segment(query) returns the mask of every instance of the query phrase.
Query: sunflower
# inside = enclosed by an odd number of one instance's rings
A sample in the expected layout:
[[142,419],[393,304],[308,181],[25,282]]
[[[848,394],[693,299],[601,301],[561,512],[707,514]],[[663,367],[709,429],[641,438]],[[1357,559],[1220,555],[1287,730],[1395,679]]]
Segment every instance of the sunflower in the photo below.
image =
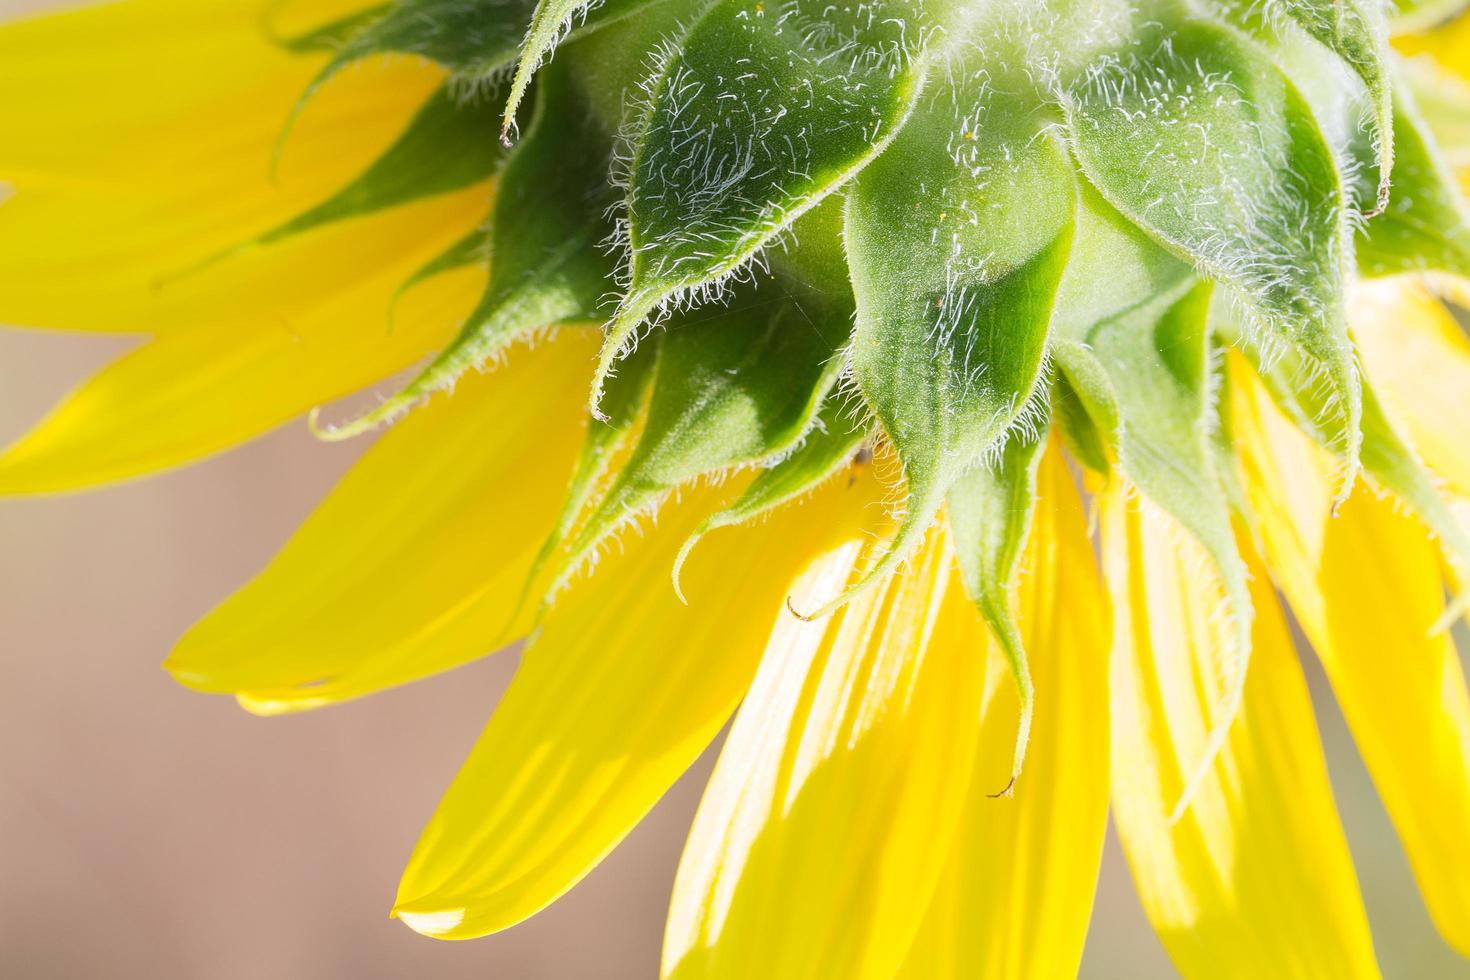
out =
[[1450,632],[1470,566],[1470,343],[1448,305],[1470,299],[1470,18],[1459,1],[1287,0],[852,0],[123,0],[11,21],[0,33],[0,323],[144,336],[0,456],[0,493],[54,493],[138,477],[220,452],[302,416],[327,440],[383,431],[266,569],[191,628],[165,663],[179,682],[267,715],[318,709],[429,676],[520,641],[519,671],[410,857],[392,913],[419,933],[452,940],[487,935],[532,916],[588,874],[730,722],[680,864],[663,948],[665,977],[1053,977],[1077,972],[1110,811],[1152,926],[1188,977],[1376,976],[1374,951],[1285,607],[1319,656],[1443,937],[1470,956],[1470,699]]

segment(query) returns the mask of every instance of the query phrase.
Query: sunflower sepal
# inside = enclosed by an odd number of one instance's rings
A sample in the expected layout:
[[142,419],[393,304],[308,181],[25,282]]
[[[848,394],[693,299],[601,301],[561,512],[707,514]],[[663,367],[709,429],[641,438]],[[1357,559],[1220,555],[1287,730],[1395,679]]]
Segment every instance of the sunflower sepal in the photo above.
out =
[[[919,544],[955,482],[973,466],[998,455],[1009,430],[1040,413],[1045,400],[1046,349],[1055,301],[1072,248],[1077,188],[1064,148],[1049,130],[1051,121],[1021,100],[996,94],[995,79],[985,72],[952,65],[951,78],[960,90],[954,98],[923,98],[892,147],[858,176],[847,198],[846,238],[857,309],[852,351],[853,379],[903,464],[906,495],[903,517],[888,547],[863,578],[814,611],[798,612],[807,619],[827,615],[896,570]],[[987,201],[983,222],[971,202]]]
[[454,340],[402,388],[366,414],[318,432],[323,439],[338,440],[356,436],[398,416],[437,391],[450,389],[465,372],[495,364],[514,343],[551,328],[598,321],[614,261],[598,246],[610,230],[605,217],[610,190],[596,145],[568,155],[564,147],[581,135],[579,123],[585,110],[571,81],[561,69],[547,72],[538,90],[538,102],[527,137],[514,150],[499,177],[491,216],[485,227],[484,260],[489,270],[484,293]]
[[1014,682],[1020,704],[1010,778],[997,792],[986,792],[990,797],[1011,797],[1022,774],[1033,720],[1035,693],[1026,648],[1016,614],[1018,580],[1037,502],[1038,469],[1049,440],[1050,406],[1011,430],[997,460],[983,462],[959,478],[947,494],[947,517],[952,534],[957,561],[965,588],[999,645]]
[[1300,92],[1267,54],[1223,26],[1183,16],[1163,18],[1141,30],[1129,47],[1072,81],[1064,94],[1069,135],[1080,169],[1112,206],[1165,247],[1231,292],[1241,319],[1265,346],[1301,351],[1315,378],[1333,392],[1328,408],[1340,417],[1345,467],[1337,497],[1345,499],[1358,469],[1361,390],[1348,336],[1344,309],[1349,247],[1345,190],[1333,152]]
[[863,449],[872,436],[864,411],[839,394],[829,396],[800,444],[759,473],[734,502],[710,515],[682,545],[671,569],[672,586],[680,600],[688,603],[682,584],[682,570],[694,548],[709,534],[719,529],[749,524],[807,494],[848,467],[856,469],[870,464],[871,449]]
[[630,456],[573,535],[557,561],[548,597],[560,591],[616,530],[643,513],[654,512],[670,493],[695,481],[720,479],[737,469],[761,466],[794,448],[809,430],[820,408],[836,384],[844,362],[838,355],[850,327],[850,314],[840,304],[826,308],[798,303],[774,275],[737,291],[729,307],[680,313],[656,338],[660,348],[646,420]]
[[750,265],[764,247],[883,152],[907,117],[924,79],[924,62],[914,54],[933,34],[914,10],[926,7],[893,0],[837,8],[816,0],[779,0],[768,9],[739,0],[714,0],[676,44],[664,47],[626,140],[626,204],[621,233],[629,254],[623,300],[608,324],[589,403],[596,414],[605,376],[646,330],[655,329],[670,310],[719,298],[733,281],[753,275]]

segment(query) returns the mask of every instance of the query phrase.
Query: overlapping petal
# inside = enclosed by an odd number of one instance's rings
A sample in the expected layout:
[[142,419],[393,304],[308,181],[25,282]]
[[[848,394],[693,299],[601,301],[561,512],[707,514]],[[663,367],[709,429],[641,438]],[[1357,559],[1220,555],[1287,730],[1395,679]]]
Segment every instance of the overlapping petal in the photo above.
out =
[[1470,364],[1470,339],[1451,313],[1431,291],[1411,278],[1359,284],[1354,293],[1352,327],[1370,380],[1377,384],[1387,410],[1427,465],[1460,495],[1470,495]]
[[1450,944],[1470,956],[1470,774],[1470,697],[1452,636],[1434,628],[1444,611],[1441,557],[1421,524],[1386,500],[1363,488],[1332,518],[1328,501],[1331,461],[1279,415],[1258,383],[1243,369],[1233,372],[1233,410],[1241,445],[1246,488],[1271,570],[1323,664],[1361,754],[1399,834],[1433,919]]
[[1115,613],[1112,667],[1112,782],[1115,820],[1145,911],[1176,965],[1188,977],[1354,978],[1378,975],[1363,904],[1329,784],[1309,696],[1275,597],[1254,560],[1254,650],[1241,706],[1223,748],[1181,818],[1171,825],[1169,817],[1204,750],[1225,683],[1216,657],[1229,644],[1229,625],[1220,614],[1221,593],[1197,544],[1160,512],[1137,500],[1127,500],[1115,485],[1102,499],[1104,564]]
[[[846,579],[882,494],[871,477],[832,480],[803,505],[786,509],[759,527],[715,533],[691,557],[682,574],[689,607],[678,602],[668,578],[678,548],[719,497],[706,491],[666,509],[655,534],[627,542],[625,553],[604,558],[593,581],[583,583],[558,602],[528,649],[514,682],[427,827],[403,876],[394,913],[419,932],[442,938],[470,938],[505,928],[536,912],[572,886],[621,840],[716,735],[749,685],[786,593],[796,576],[815,561],[816,577]],[[789,627],[790,613],[779,611],[782,632]]]
[[476,299],[485,274],[471,267],[427,282],[407,297],[392,320],[388,311],[397,288],[413,271],[474,227],[488,190],[484,186],[410,205],[363,222],[332,227],[319,232],[369,273],[350,288],[318,295],[315,300],[242,318],[222,311],[223,320],[155,338],[101,370],[0,457],[0,493],[18,494],[77,489],[153,472],[193,461],[259,435],[313,407],[349,393],[408,366],[445,344]]
[[805,624],[783,617],[731,732],[697,815],[677,876],[663,954],[665,977],[890,977],[903,960],[941,871],[961,814],[976,748],[975,730],[984,684],[987,639],[982,622],[959,581],[947,530],[933,529],[910,570],[857,599],[829,619]]
[[991,643],[978,753],[965,810],[942,879],[900,976],[914,980],[967,980],[973,978],[1032,980],[1076,977],[1091,913],[1107,816],[1109,788],[1108,681],[1108,613],[1080,501],[1055,445],[1038,470],[1038,506],[1020,581],[1019,617],[1037,694],[1036,712],[1025,772],[1009,800],[992,798],[1008,779],[1019,702],[1000,651]]
[[[300,212],[338,189],[388,146],[443,78],[442,69],[415,61],[378,59],[342,76],[310,102],[285,143],[277,144],[293,105],[326,55],[292,54],[263,33],[268,4],[257,0],[202,4],[160,0],[93,5],[73,12],[0,26],[0,183],[15,185],[0,209],[0,322],[40,327],[129,332],[152,331],[277,309],[303,290],[314,296],[368,274],[352,261],[353,251],[325,238],[299,249],[256,251],[205,269],[199,264]],[[311,4],[325,14],[341,4]]]
[[588,332],[570,330],[532,349],[515,351],[508,366],[464,379],[452,397],[439,397],[386,434],[354,467],[263,572],[184,635],[167,665],[183,683],[204,691],[239,694],[249,709],[266,714],[303,710],[341,701],[459,665],[513,638],[525,629],[510,622],[536,547],[554,519],[561,489],[570,471],[582,424],[579,403],[596,343]]
[[1423,55],[1433,59],[1438,65],[1470,83],[1470,13],[1459,13],[1424,31],[1400,35],[1394,39],[1394,47],[1406,55]]

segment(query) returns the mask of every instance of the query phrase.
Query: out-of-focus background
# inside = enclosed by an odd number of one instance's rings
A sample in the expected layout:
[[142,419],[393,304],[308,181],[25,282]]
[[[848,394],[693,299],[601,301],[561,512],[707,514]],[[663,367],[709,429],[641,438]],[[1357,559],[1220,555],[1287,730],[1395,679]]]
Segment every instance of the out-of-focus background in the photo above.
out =
[[[277,719],[254,719],[227,700],[184,691],[158,667],[173,642],[192,621],[261,566],[364,446],[319,444],[298,423],[224,457],[176,473],[83,496],[0,501],[0,976],[38,980],[77,978],[180,980],[273,980],[277,978],[647,978],[655,976],[664,912],[678,855],[714,753],[707,754],[621,847],[562,901],[513,931],[466,944],[420,938],[386,916],[399,873],[420,828],[508,682],[517,657],[504,652],[457,672],[325,712]],[[1434,933],[1394,835],[1311,656],[1306,657],[1328,754],[1386,976],[1418,980],[1470,976],[1470,965],[1454,956]],[[126,341],[0,330],[0,442],[8,441]],[[1082,976],[1093,978],[1161,978],[1175,975],[1144,920],[1115,841],[1110,839]]]
[[[454,673],[321,713],[265,720],[246,715],[229,700],[190,693],[175,685],[158,666],[173,642],[200,614],[259,569],[367,443],[319,444],[298,423],[226,456],[180,472],[91,494],[36,500],[0,500],[0,976],[28,980],[87,978],[171,980],[274,980],[278,978],[646,978],[655,976],[665,908],[682,842],[715,752],[707,753],[623,845],[566,897],[529,922],[498,936],[462,944],[426,940],[386,917],[400,870],[421,827],[510,679],[517,657],[504,652]],[[1352,845],[1384,972],[1389,978],[1470,978],[1470,965],[1447,950],[1430,925],[1400,848],[1314,661],[1305,659],[1343,818]],[[7,443],[127,341],[0,330],[0,444]],[[1115,839],[1110,836],[1082,976],[1147,980],[1175,975],[1142,915]],[[0,0],[0,17],[52,4],[56,0]]]

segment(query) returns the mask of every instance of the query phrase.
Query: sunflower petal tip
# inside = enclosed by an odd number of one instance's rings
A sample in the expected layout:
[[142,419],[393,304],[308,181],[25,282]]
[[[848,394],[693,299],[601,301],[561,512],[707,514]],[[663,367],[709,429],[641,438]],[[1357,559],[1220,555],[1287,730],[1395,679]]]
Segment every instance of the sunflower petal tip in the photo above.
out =
[[412,911],[400,905],[393,908],[390,912],[390,918],[396,918],[417,933],[432,938],[448,938],[463,922],[468,911],[464,907],[430,911]]
[[161,662],[160,667],[177,683],[187,688],[196,689],[203,685],[205,681],[205,676],[181,660],[176,653],[170,655]]

